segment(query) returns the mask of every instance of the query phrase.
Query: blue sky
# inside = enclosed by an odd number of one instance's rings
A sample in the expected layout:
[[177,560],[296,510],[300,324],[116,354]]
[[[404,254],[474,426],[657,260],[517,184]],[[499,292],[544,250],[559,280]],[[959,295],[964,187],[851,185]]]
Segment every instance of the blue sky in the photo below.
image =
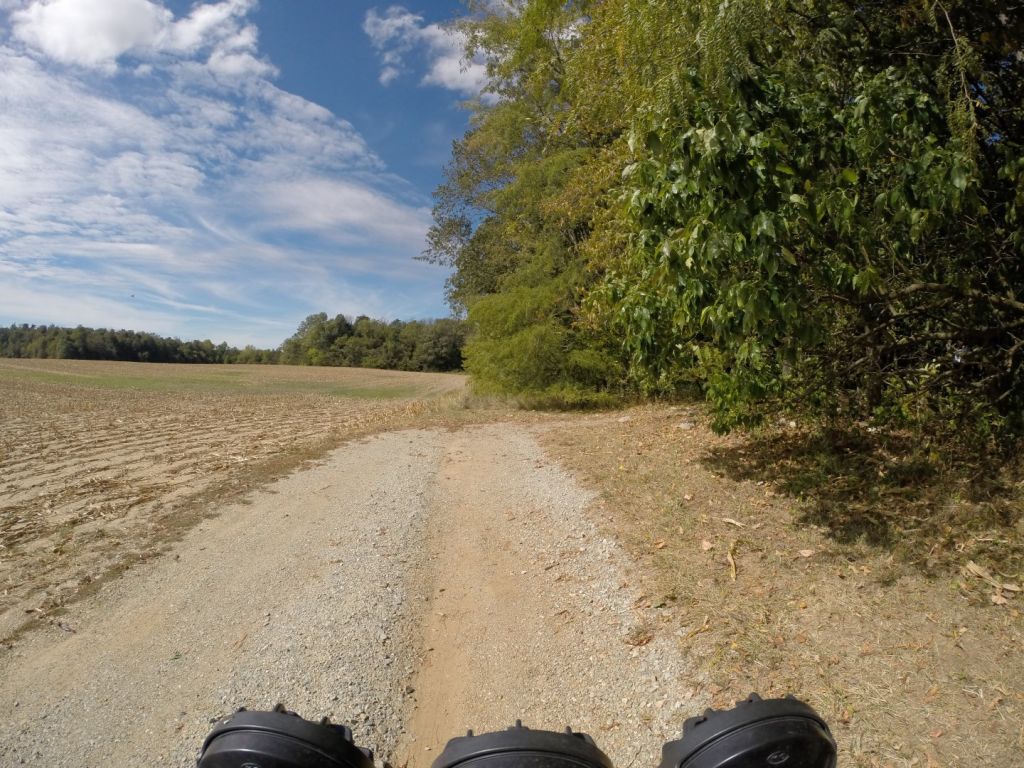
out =
[[0,0],[0,321],[126,328],[241,345],[276,346],[312,311],[405,319],[444,316],[443,269],[413,259],[423,249],[433,191],[453,141],[468,125],[461,102],[480,93],[484,68],[461,58],[462,40],[446,25],[465,10],[456,0],[395,4],[331,0]]

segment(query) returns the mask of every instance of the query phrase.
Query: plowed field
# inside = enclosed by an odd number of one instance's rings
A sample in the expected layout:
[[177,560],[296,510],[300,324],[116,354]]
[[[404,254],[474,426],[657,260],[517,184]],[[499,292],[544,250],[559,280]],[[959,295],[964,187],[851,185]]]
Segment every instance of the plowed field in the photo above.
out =
[[59,608],[74,596],[151,554],[202,516],[200,499],[234,494],[287,471],[348,437],[397,423],[430,400],[462,389],[464,378],[457,375],[280,366],[186,366],[83,361],[0,360],[0,639],[9,636],[30,620],[49,620],[59,625]]

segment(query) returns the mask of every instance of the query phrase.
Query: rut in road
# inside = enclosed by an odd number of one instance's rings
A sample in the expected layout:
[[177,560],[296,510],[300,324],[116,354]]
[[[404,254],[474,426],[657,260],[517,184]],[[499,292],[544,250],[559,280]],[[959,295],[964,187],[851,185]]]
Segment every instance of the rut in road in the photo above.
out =
[[659,763],[661,743],[677,736],[682,719],[696,713],[704,702],[692,701],[694,682],[672,637],[654,637],[645,646],[629,645],[628,639],[649,640],[636,630],[658,619],[635,606],[638,596],[629,586],[628,561],[620,547],[600,533],[588,511],[592,500],[566,472],[548,460],[531,434],[504,424],[462,430],[449,438],[435,491],[428,544],[432,554],[426,569],[432,592],[423,620],[423,659],[416,680],[414,709],[398,764],[427,767],[448,738],[472,729],[477,733],[509,727],[519,718],[529,727],[560,730],[567,726],[590,733],[619,768]]
[[134,569],[0,654],[0,765],[77,766],[194,765],[195,751],[214,720],[241,706],[267,709],[279,700],[309,718],[324,715],[352,724],[358,740],[395,765],[428,765],[446,739],[472,727],[482,730],[507,726],[518,716],[533,727],[560,728],[567,724],[590,732],[621,768],[656,764],[659,744],[676,733],[681,720],[705,703],[688,698],[694,685],[673,637],[660,632],[647,646],[628,645],[637,624],[658,620],[635,609],[627,560],[617,544],[599,535],[586,507],[591,500],[566,473],[550,463],[525,427],[503,424],[454,431],[416,430],[389,433],[341,447],[316,465],[288,476],[221,510],[158,558]]

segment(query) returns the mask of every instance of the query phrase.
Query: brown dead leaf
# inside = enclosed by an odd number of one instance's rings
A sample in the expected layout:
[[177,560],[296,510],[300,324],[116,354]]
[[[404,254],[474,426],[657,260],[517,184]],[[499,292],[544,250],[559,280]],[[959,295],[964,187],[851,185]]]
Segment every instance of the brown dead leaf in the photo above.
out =
[[667,546],[666,542],[663,540],[659,540],[654,543],[653,547],[658,550],[663,549]]
[[799,556],[803,558],[808,558],[814,555],[815,550],[811,549],[803,549],[799,551]]
[[1000,591],[1017,592],[1024,591],[1024,588],[1017,584],[999,581],[993,576],[989,570],[973,561],[969,561],[962,569],[965,575],[972,575],[988,583],[997,590],[998,595]]
[[694,497],[690,494],[683,494],[683,499],[687,501],[691,501]]
[[702,551],[708,551],[712,549],[714,544],[706,539],[701,541],[701,547]]
[[746,524],[738,521],[732,518],[724,517],[718,518],[723,522],[741,528],[746,527]]

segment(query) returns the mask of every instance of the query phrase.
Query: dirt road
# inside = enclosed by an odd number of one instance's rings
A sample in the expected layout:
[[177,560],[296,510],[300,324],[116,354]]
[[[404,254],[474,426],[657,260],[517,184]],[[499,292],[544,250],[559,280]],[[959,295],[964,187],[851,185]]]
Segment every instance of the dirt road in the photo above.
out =
[[196,750],[212,721],[240,707],[268,708],[280,700],[307,717],[327,715],[353,725],[357,739],[396,765],[427,766],[447,739],[469,728],[502,728],[520,716],[527,725],[559,729],[568,724],[591,733],[620,768],[655,764],[661,742],[675,733],[682,718],[703,707],[671,633],[646,633],[658,615],[636,608],[627,559],[616,544],[601,536],[589,498],[565,471],[547,460],[530,428],[504,424],[461,429],[393,432],[344,446],[319,463],[275,482],[238,504],[226,506],[158,558],[143,564],[72,607],[59,621],[29,633],[0,659],[0,765],[87,766],[193,765]]

